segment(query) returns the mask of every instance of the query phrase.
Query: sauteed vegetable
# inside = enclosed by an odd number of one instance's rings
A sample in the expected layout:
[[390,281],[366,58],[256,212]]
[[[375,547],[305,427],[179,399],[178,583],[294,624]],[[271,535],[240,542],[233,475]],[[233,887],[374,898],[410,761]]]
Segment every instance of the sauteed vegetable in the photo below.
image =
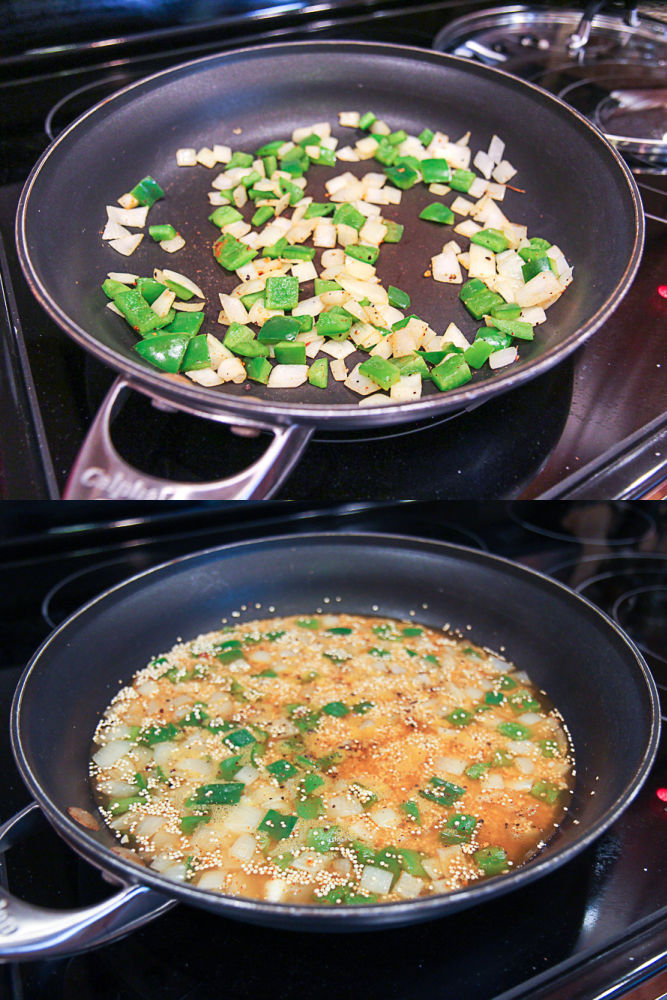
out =
[[554,832],[566,809],[572,782],[572,756],[565,727],[555,708],[520,669],[475,645],[410,621],[343,615],[320,615],[261,620],[228,627],[181,644],[155,659],[115,696],[96,731],[90,771],[104,817],[136,858],[170,878],[190,881],[198,888],[270,900],[336,905],[405,899],[450,891],[511,870],[533,856]]
[[[191,351],[183,338],[199,333],[175,324],[173,312],[183,308],[183,295],[161,295],[144,310],[133,292],[138,281],[147,289],[147,279],[132,275],[103,286],[114,307],[143,339],[135,350],[154,365],[207,386],[248,379],[284,389],[308,382],[325,389],[330,375],[361,397],[360,406],[418,399],[429,380],[441,392],[466,384],[485,363],[495,370],[517,360],[521,341],[534,339],[534,327],[547,319],[545,311],[572,281],[572,270],[560,249],[506,216],[499,206],[516,171],[504,157],[504,143],[494,135],[487,150],[471,154],[469,133],[453,143],[446,135],[426,129],[417,137],[379,121],[373,113],[343,112],[339,125],[364,132],[354,145],[340,147],[327,121],[294,130],[291,140],[277,139],[250,153],[224,146],[176,151],[179,166],[225,167],[213,180],[208,219],[220,234],[210,242],[223,276],[234,273],[240,282],[218,293],[222,307],[217,322],[228,328],[224,336],[206,332]],[[440,199],[455,192],[451,205],[436,200],[415,214],[415,226],[453,226],[454,235],[430,261],[415,261],[428,279],[460,286],[460,309],[484,324],[469,341],[457,324],[456,310],[442,333],[412,310],[410,294],[382,280],[382,248],[401,241],[405,229],[389,217],[390,209],[421,184]],[[120,199],[124,211],[109,205],[109,223],[104,235],[119,252],[133,253],[141,237],[118,231],[117,223],[144,226],[150,200],[144,200],[141,218],[134,216],[137,190],[162,191],[152,178],[147,178]],[[357,176],[348,169],[324,181],[327,202],[316,202],[308,191],[309,168],[372,160],[382,169]],[[167,222],[150,226],[150,233],[163,249],[173,253],[185,242]],[[285,318],[284,339],[277,339],[278,324],[262,337],[266,325]],[[161,282],[159,268],[152,277]]]

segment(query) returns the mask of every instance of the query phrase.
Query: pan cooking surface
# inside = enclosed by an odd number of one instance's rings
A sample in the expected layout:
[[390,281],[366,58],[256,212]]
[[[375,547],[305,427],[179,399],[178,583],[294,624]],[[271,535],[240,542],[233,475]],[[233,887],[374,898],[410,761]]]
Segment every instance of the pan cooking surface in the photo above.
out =
[[[309,385],[293,390],[269,390],[255,383],[209,390],[186,386],[144,366],[132,349],[136,340],[124,321],[107,310],[100,284],[110,269],[150,275],[154,266],[168,266],[197,280],[208,296],[204,331],[219,334],[217,292],[230,290],[237,281],[215,263],[210,248],[218,232],[206,219],[211,210],[206,195],[217,169],[175,167],[175,149],[223,143],[247,151],[314,121],[329,120],[342,144],[356,140],[357,131],[336,125],[339,110],[372,110],[392,126],[416,135],[426,126],[457,138],[470,129],[472,150],[485,149],[494,132],[507,142],[506,156],[519,169],[515,181],[527,194],[509,191],[502,207],[511,220],[526,224],[529,232],[558,244],[574,267],[574,283],[548,313],[548,322],[538,329],[534,343],[520,343],[521,362],[498,375],[483,370],[463,389],[442,395],[429,386],[429,396],[418,403],[372,411],[373,421],[386,423],[413,419],[495,393],[554,364],[597,328],[605,312],[623,297],[638,264],[641,241],[637,194],[625,166],[589,125],[547,94],[500,73],[447,56],[391,46],[356,43],[308,43],[233,52],[183,65],[136,84],[87,113],[55,142],[25,189],[19,212],[19,250],[34,291],[61,326],[98,357],[164,396],[189,396],[210,411],[221,407],[262,413],[267,401],[276,416],[351,426],[369,418],[357,408],[358,397],[332,379],[326,392]],[[405,193],[401,205],[382,208],[386,216],[407,225],[402,243],[383,247],[378,267],[384,284],[393,284],[411,294],[413,310],[441,333],[452,319],[470,336],[478,326],[458,301],[458,287],[443,285],[422,276],[432,257],[452,235],[451,228],[417,222],[417,214],[433,197],[422,185]],[[147,235],[133,256],[125,259],[100,241],[106,207],[148,173],[157,178],[167,195],[149,211],[149,222],[171,221],[186,239],[187,247],[173,256],[165,254]],[[340,164],[333,171],[315,167],[309,172],[308,193],[323,201],[323,181],[345,169],[364,174],[368,164]]]

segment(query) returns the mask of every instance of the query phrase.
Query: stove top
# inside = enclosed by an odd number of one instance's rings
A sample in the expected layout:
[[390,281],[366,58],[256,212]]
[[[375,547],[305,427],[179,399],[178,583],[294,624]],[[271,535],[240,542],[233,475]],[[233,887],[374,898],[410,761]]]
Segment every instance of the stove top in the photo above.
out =
[[[71,958],[0,966],[0,995],[11,1000],[144,1000],[209,1000],[224,991],[242,1000],[277,994],[322,997],[382,996],[393,1000],[461,996],[469,1000],[597,1000],[622,996],[655,1000],[667,966],[667,886],[664,845],[667,820],[667,748],[664,737],[657,761],[641,793],[608,832],[574,861],[523,889],[482,906],[429,923],[403,929],[327,938],[251,927],[181,905],[118,942]],[[4,654],[0,661],[0,766],[5,777],[2,821],[30,802],[11,757],[7,729],[11,697],[25,661],[49,631],[81,603],[133,573],[189,552],[242,539],[312,531],[380,531],[454,542],[506,556],[564,581],[624,624],[645,653],[667,713],[667,674],[664,607],[667,590],[667,519],[663,506],[654,502],[449,503],[359,503],[325,507],[294,503],[172,505],[111,502],[96,506],[40,504],[5,504],[0,530],[0,568],[14,584],[1,595]],[[0,858],[0,876],[13,892],[43,906],[72,907],[106,897],[110,887],[43,822],[33,835]],[[635,992],[636,985],[650,978],[649,992]]]
[[[602,329],[570,359],[539,378],[476,409],[439,420],[368,434],[319,433],[311,440],[299,464],[274,496],[282,500],[394,499],[408,493],[416,498],[431,499],[587,496],[640,498],[667,476],[667,428],[661,331],[667,316],[667,241],[663,224],[667,176],[641,174],[642,193],[649,218],[645,256],[631,291]],[[13,237],[14,219],[22,182],[49,140],[86,108],[114,90],[149,73],[208,52],[259,42],[313,38],[369,39],[431,47],[442,26],[462,12],[480,9],[481,3],[373,3],[281,5],[264,13],[237,17],[206,32],[182,29],[135,36],[32,50],[0,59],[0,326],[7,391],[1,395],[0,494],[6,499],[58,498],[93,419],[113,380],[113,374],[73,343],[52,322],[30,294],[19,267]],[[142,472],[187,482],[201,482],[237,473],[261,456],[269,439],[240,437],[220,425],[180,413],[165,413],[139,394],[130,394],[113,424],[112,437],[122,456]],[[138,420],[150,433],[135,435]]]

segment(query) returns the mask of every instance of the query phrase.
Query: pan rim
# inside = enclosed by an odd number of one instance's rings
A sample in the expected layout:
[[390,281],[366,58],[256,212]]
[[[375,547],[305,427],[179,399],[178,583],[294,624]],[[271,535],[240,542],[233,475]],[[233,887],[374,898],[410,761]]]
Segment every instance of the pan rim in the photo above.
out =
[[[211,54],[161,70],[128,85],[83,113],[50,144],[35,164],[21,192],[16,219],[16,238],[19,260],[28,285],[42,307],[58,326],[85,350],[126,378],[131,387],[151,397],[204,416],[224,415],[252,417],[269,425],[299,424],[312,427],[349,428],[358,426],[362,419],[367,425],[382,426],[426,419],[437,414],[480,404],[538,376],[562,361],[594,334],[625,297],[639,268],[644,245],[645,223],[641,199],[635,180],[618,151],[594,124],[559,98],[530,82],[521,80],[502,70],[479,65],[463,58],[419,47],[367,41],[321,40],[309,42],[279,42]],[[194,383],[185,387],[132,358],[124,358],[115,350],[106,346],[76,322],[53,300],[33,263],[28,241],[27,220],[31,191],[53,154],[72,132],[103,107],[125,98],[133,91],[158,85],[161,80],[209,63],[280,52],[307,51],[335,51],[343,47],[358,52],[365,50],[388,58],[400,56],[444,66],[451,65],[467,73],[504,79],[506,85],[533,92],[561,113],[570,116],[597,141],[614,162],[626,185],[634,216],[635,235],[631,253],[620,281],[589,320],[556,345],[512,371],[511,365],[487,380],[410,402],[380,406],[361,412],[357,401],[336,404],[288,402],[241,397],[204,389]]]
[[[640,792],[657,754],[660,734],[660,711],[657,687],[643,655],[631,638],[603,611],[560,581],[505,557],[456,544],[397,534],[347,531],[276,535],[198,550],[154,566],[115,584],[76,610],[45,638],[29,661],[19,681],[12,702],[10,732],[12,749],[21,777],[48,820],[69,845],[100,870],[112,873],[125,884],[143,884],[159,893],[230,917],[271,924],[286,918],[299,922],[310,919],[316,930],[345,930],[355,917],[360,928],[365,924],[372,928],[431,919],[522,887],[573,859],[605,832]],[[634,771],[633,779],[603,814],[583,835],[551,854],[545,853],[512,873],[444,894],[407,901],[325,908],[312,904],[286,904],[213,893],[169,880],[151,869],[127,862],[93,838],[55,805],[32,771],[23,749],[20,733],[22,700],[31,676],[49,646],[80,617],[122,589],[159,573],[165,573],[192,560],[203,560],[215,555],[224,558],[253,548],[333,543],[340,545],[341,539],[361,545],[380,545],[415,549],[437,556],[451,556],[499,566],[507,572],[529,577],[544,587],[552,587],[568,600],[583,606],[615,634],[633,655],[633,667],[645,683],[651,712],[645,750]]]

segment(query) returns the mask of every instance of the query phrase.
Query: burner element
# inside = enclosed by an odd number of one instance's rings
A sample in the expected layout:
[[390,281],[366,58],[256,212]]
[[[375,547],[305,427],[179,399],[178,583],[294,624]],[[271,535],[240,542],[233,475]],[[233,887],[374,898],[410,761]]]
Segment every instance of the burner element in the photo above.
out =
[[149,560],[144,556],[140,557],[126,554],[118,559],[96,564],[76,573],[69,575],[57,583],[45,596],[41,608],[42,617],[51,627],[55,628],[83,605],[101,593],[131,576],[148,568],[160,559]]
[[107,77],[103,80],[87,84],[72,91],[54,105],[50,110],[45,120],[44,129],[49,139],[53,141],[66,127],[96,104],[115,93],[138,78],[138,74],[122,74],[118,73]]
[[652,657],[667,665],[667,586],[657,584],[631,590],[616,601],[612,610],[613,616],[637,643],[641,649]]
[[560,541],[566,541],[589,546],[625,546],[636,545],[655,529],[654,519],[639,507],[621,502],[595,502],[536,504],[530,501],[520,501],[511,503],[508,511],[511,518],[529,531]]

